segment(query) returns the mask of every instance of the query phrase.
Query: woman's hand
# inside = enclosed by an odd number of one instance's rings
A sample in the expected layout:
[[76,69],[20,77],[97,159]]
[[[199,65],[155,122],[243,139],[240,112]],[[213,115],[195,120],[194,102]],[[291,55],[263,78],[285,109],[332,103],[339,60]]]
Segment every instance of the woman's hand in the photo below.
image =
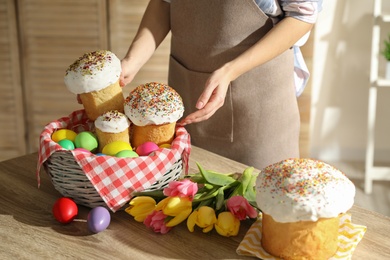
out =
[[124,60],[121,60],[121,64],[122,70],[119,81],[121,87],[123,87],[130,83],[134,78],[138,70],[134,69],[130,61],[126,59],[122,59]]
[[196,105],[197,111],[190,114],[179,122],[178,125],[183,126],[188,124],[200,122],[209,119],[218,109],[224,105],[226,94],[230,83],[232,79],[229,70],[229,66],[225,65],[212,73],[206,82],[204,90],[198,100]]
[[304,35],[312,29],[313,25],[296,19],[291,17],[287,17],[281,21],[261,39],[255,44],[231,61],[213,73],[208,80],[206,84],[203,92],[197,102],[196,107],[198,110],[180,121],[178,124],[183,126],[188,124],[200,122],[211,117],[224,103],[229,83],[248,71],[271,60],[285,51],[289,48]]

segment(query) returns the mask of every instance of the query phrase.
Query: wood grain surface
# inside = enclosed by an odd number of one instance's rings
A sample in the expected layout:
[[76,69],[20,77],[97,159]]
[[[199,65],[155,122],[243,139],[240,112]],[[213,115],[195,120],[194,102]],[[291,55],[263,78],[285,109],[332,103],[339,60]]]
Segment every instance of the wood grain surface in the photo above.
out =
[[[235,237],[226,238],[219,235],[214,231],[204,235],[198,228],[194,233],[190,233],[184,224],[175,227],[167,234],[163,235],[154,233],[142,224],[134,221],[132,217],[123,211],[112,213],[111,223],[107,230],[97,234],[88,231],[86,221],[89,209],[84,207],[79,207],[79,215],[75,221],[67,225],[60,224],[53,217],[51,212],[53,203],[61,196],[53,187],[45,172],[41,171],[41,185],[38,189],[35,173],[38,155],[35,153],[5,161],[0,162],[0,259],[172,259],[251,259],[236,254],[236,249],[252,222],[250,221],[242,222],[239,235]],[[363,209],[355,206],[351,211],[353,223],[367,226],[367,232],[355,251],[353,259],[390,259],[390,241],[387,236],[390,232],[390,218]],[[224,158],[193,146],[190,158],[190,173],[197,173],[196,162],[200,163],[204,168],[221,172],[243,172],[246,166]]]

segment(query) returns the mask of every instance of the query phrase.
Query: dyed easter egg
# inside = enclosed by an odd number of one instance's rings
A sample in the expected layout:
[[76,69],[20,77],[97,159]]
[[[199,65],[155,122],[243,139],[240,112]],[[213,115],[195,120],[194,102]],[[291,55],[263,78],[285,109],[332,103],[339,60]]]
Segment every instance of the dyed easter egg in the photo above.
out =
[[114,141],[104,146],[102,150],[102,153],[106,155],[114,156],[121,151],[126,150],[132,150],[132,148],[130,144],[126,142],[122,141]]
[[87,131],[85,131],[78,134],[75,139],[75,146],[78,148],[83,148],[87,150],[92,152],[96,150],[98,146],[98,140],[96,136],[91,132]]
[[158,147],[163,148],[171,149],[169,148],[171,148],[171,144],[162,144]]
[[94,233],[98,233],[105,230],[109,225],[111,220],[111,217],[109,212],[106,208],[99,206],[95,208],[94,208],[89,212],[87,220],[88,227],[90,231]]
[[75,147],[74,143],[70,140],[66,139],[61,139],[63,140],[58,141],[58,144],[65,149],[70,150],[76,149],[75,148]]
[[62,197],[57,200],[54,204],[52,210],[53,215],[56,220],[61,223],[66,224],[72,222],[75,217],[77,216],[78,212],[78,208],[75,202],[71,199],[66,197]]
[[64,139],[67,139],[72,141],[73,143],[77,135],[77,133],[71,130],[67,129],[59,129],[53,133],[51,137],[53,141],[58,143],[60,141]]
[[131,150],[123,150],[119,152],[115,155],[115,157],[124,158],[132,158],[139,157],[139,156],[135,151]]
[[90,154],[91,152],[89,150],[82,148],[77,148],[73,149],[76,151],[80,151],[81,152]]
[[136,148],[136,151],[139,156],[146,156],[159,149],[159,147],[156,143],[152,142],[146,142],[140,145]]

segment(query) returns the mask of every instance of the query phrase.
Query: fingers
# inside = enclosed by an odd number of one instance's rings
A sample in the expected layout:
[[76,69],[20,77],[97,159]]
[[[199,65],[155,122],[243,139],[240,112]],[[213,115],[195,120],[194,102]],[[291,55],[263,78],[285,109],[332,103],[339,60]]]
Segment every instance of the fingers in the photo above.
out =
[[119,81],[120,86],[122,87],[126,86],[126,82],[125,84],[124,78],[121,77]]
[[217,85],[214,84],[210,82],[210,80],[209,78],[205,85],[205,88],[198,100],[196,104],[196,108],[198,109],[202,109],[209,101]]
[[126,59],[122,59],[124,60],[121,60],[121,65],[122,69],[121,74],[119,79],[119,83],[121,87],[124,87],[132,81],[136,73],[136,71],[134,71],[133,64],[127,60]]
[[208,119],[213,115],[214,115],[217,110],[223,105],[223,101],[225,100],[221,99],[223,100],[216,98],[210,100],[202,109],[200,109],[195,112],[190,114],[179,122],[178,123],[179,126],[184,126],[189,124],[196,123],[207,120]]
[[77,94],[77,102],[80,104],[82,104],[82,101],[79,94]]

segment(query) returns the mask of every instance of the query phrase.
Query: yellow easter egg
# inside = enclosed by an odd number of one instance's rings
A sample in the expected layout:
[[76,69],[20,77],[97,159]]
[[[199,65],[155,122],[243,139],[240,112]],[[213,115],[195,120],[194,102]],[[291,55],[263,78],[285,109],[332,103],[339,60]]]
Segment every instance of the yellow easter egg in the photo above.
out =
[[73,142],[74,142],[77,135],[77,133],[71,130],[67,129],[60,129],[56,131],[52,134],[52,139],[53,141],[58,143],[60,141],[65,139],[70,140]]
[[162,144],[158,147],[162,148],[165,148],[170,149],[171,148],[171,144],[165,143],[167,144]]
[[121,151],[126,150],[132,150],[132,148],[130,144],[126,142],[122,141],[115,141],[108,144],[103,147],[102,152],[103,154],[108,155],[114,156]]

